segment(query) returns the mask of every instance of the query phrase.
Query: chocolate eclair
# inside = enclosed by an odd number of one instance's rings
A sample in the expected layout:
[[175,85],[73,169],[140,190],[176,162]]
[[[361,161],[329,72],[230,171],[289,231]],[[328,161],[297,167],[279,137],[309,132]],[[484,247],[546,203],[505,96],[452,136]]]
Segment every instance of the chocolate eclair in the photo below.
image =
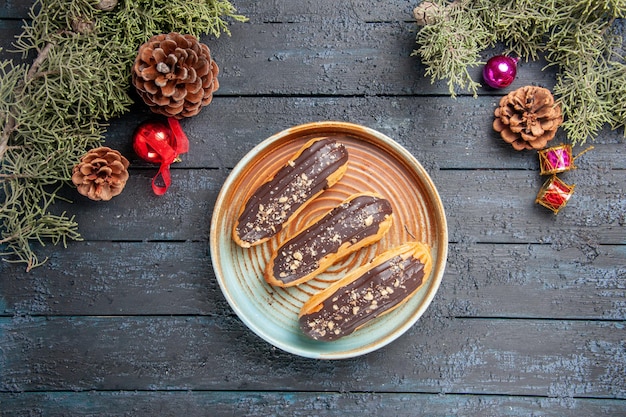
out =
[[299,326],[306,335],[316,340],[331,341],[350,334],[357,330],[373,319],[388,313],[403,304],[417,292],[428,279],[432,266],[430,248],[423,243],[410,242],[386,251],[374,258],[371,262],[360,267],[313,296],[302,306],[299,316]]
[[270,284],[282,287],[288,287],[302,283],[312,278],[325,270],[339,259],[381,239],[391,226],[393,219],[392,208],[390,202],[377,194],[367,192],[352,195],[308,226],[301,230],[274,251],[266,267],[264,274],[266,281]]
[[310,140],[271,177],[258,188],[245,203],[233,228],[233,239],[239,245],[245,248],[260,244],[268,240],[279,232],[303,210],[307,204],[324,191],[341,179],[347,169],[348,159],[348,152],[344,145],[339,142],[342,136],[334,137],[319,137]]

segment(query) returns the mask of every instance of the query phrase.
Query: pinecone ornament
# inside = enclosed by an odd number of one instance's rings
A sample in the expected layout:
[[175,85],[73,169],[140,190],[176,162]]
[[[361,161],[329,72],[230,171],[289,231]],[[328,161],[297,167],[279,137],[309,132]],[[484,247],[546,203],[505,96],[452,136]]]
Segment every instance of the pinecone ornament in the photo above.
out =
[[549,141],[553,139],[559,127],[563,121],[563,117],[560,106],[556,103],[552,94],[548,89],[534,86],[526,86],[511,92],[500,100],[499,107],[494,111],[495,117],[492,128],[501,134],[502,139],[513,146],[516,150],[533,149],[543,149]]
[[73,169],[72,181],[77,187],[79,193],[93,200],[99,201],[100,200],[108,201],[113,197],[121,193],[129,176],[128,171],[129,161],[117,151],[107,147],[100,147],[88,151],[81,159],[79,163]]
[[132,81],[142,99],[155,113],[179,119],[196,115],[202,107],[207,105],[212,101],[213,93],[220,87],[217,78],[219,69],[216,63],[211,59],[209,47],[201,43],[193,35],[182,35],[178,33],[173,33],[156,35],[140,47],[132,69]]

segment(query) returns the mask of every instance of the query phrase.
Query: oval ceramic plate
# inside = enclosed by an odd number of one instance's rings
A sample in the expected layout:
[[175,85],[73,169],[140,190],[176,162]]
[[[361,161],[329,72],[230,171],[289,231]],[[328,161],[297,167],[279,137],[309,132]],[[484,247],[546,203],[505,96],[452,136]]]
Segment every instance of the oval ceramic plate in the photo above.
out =
[[[229,303],[239,317],[251,330],[271,344],[290,353],[311,358],[337,359],[357,356],[373,351],[395,340],[414,324],[430,304],[438,288],[443,275],[447,254],[447,228],[443,206],[433,182],[418,161],[406,150],[390,138],[372,129],[344,122],[318,122],[293,127],[268,138],[257,146],[239,162],[227,179],[217,199],[212,220],[210,242],[212,262],[220,287]],[[412,240],[425,241],[432,249],[433,269],[422,289],[403,305],[390,313],[374,320],[353,334],[332,342],[315,341],[305,336],[298,328],[298,314],[301,306],[309,297],[385,250]],[[298,228],[323,214],[353,193],[373,190],[391,201],[394,212],[394,222],[392,228],[380,241],[341,260],[328,270],[311,281],[292,288],[271,287],[263,278],[263,271],[272,251]],[[317,136],[328,136],[338,134],[347,135],[342,141],[349,151],[348,171],[339,182],[316,198],[296,219],[274,238],[264,244],[247,249],[240,248],[232,239],[232,229],[243,204],[259,185],[273,175],[307,140]]]

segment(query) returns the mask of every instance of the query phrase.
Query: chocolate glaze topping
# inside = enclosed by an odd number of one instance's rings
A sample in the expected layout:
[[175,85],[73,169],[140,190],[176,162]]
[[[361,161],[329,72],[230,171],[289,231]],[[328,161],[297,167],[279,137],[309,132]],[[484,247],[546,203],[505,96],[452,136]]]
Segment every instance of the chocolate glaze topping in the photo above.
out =
[[340,167],[348,162],[348,153],[344,145],[335,140],[341,140],[341,136],[324,138],[315,142],[301,153],[295,160],[291,160],[277,172],[275,176],[269,181],[260,186],[250,198],[239,218],[236,232],[242,241],[251,243],[273,236],[281,230],[284,224],[298,208],[317,193],[328,188],[327,178]]
[[295,281],[316,270],[319,266],[319,262],[323,257],[337,253],[340,246],[346,242],[353,244],[367,237],[378,233],[380,224],[392,214],[392,208],[388,200],[370,195],[361,195],[337,206],[314,224],[310,226],[288,241],[277,251],[277,255],[274,261],[273,272],[274,277],[286,284]]
[[318,311],[300,317],[299,323],[303,332],[314,339],[318,340],[331,341],[352,333],[360,326],[400,303],[420,286],[424,278],[424,265],[420,260],[410,256],[404,260],[400,256],[396,256],[369,270],[358,278],[347,285],[339,289],[323,302],[323,307]]

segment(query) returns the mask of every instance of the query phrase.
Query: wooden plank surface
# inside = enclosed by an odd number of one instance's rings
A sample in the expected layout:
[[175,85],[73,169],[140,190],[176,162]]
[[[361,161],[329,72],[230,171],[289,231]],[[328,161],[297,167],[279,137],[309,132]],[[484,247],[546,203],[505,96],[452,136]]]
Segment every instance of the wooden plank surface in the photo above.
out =
[[[400,143],[416,156],[424,166],[434,172],[441,169],[502,169],[539,170],[537,152],[516,152],[491,129],[492,116],[500,97],[489,96],[452,98],[446,96],[342,97],[230,97],[218,95],[209,107],[203,109],[200,116],[181,122],[190,141],[190,152],[182,156],[182,162],[172,168],[231,168],[257,144],[274,134],[298,124],[328,120],[334,120],[366,125],[383,133]],[[576,166],[588,172],[601,174],[606,171],[626,169],[623,131],[606,128],[595,142],[587,144],[597,146],[576,160]],[[142,122],[152,117],[146,109],[139,108],[131,114],[115,121],[108,129],[106,142],[129,156],[133,167],[149,167],[132,153],[132,132]],[[564,140],[564,132],[559,132],[553,142],[560,143]],[[578,146],[574,151],[575,157],[589,146]],[[448,117],[452,111],[455,117]]]
[[[58,248],[49,248],[45,252],[50,258],[47,264],[25,275],[20,268],[3,268],[0,283],[0,315],[8,317],[18,316],[161,315],[232,315],[231,310],[220,292],[213,272],[207,242],[86,242],[70,244],[71,258]],[[585,248],[540,244],[470,244],[462,242],[451,244],[445,277],[432,307],[448,317],[492,317],[588,320],[622,320],[626,314],[626,266],[623,261],[626,257],[625,245],[598,245]]]
[[[558,216],[535,203],[536,195],[545,179],[533,171],[495,169],[491,170],[444,170],[433,172],[432,177],[444,202],[448,223],[450,240],[498,243],[548,243],[593,245],[604,244],[622,244],[626,235],[626,225],[624,221],[626,178],[621,170],[611,170],[600,175],[579,170],[566,177],[577,186],[575,193],[568,205]],[[180,169],[172,173],[172,185],[166,196],[156,199],[151,193],[150,182],[157,168],[132,172],[124,194],[116,198],[115,204],[93,202],[74,194],[67,194],[75,201],[71,204],[61,202],[56,205],[56,210],[75,214],[82,236],[88,240],[207,240],[213,204],[228,173],[226,170]],[[485,223],[498,224],[498,227],[487,227]],[[104,223],[111,227],[103,230]]]
[[253,334],[235,316],[158,316],[10,318],[0,319],[0,331],[3,336],[3,373],[0,384],[3,391],[164,390],[212,390],[374,392],[420,392],[489,394],[560,397],[626,398],[626,374],[624,325],[618,322],[445,318],[432,309],[412,328],[396,342],[369,355],[341,361],[321,361],[295,357],[274,348]]
[[[624,416],[626,412],[626,167],[623,131],[603,130],[592,150],[576,161],[577,169],[561,176],[576,187],[575,195],[558,217],[533,202],[542,181],[535,152],[515,152],[491,130],[494,109],[502,95],[522,85],[554,86],[554,70],[542,70],[544,62],[520,62],[517,80],[510,88],[498,91],[483,89],[477,99],[464,94],[451,100],[445,83],[430,83],[418,58],[409,56],[416,45],[411,1],[245,0],[233,2],[251,21],[231,25],[232,37],[204,38],[220,68],[220,87],[212,104],[197,116],[182,123],[192,148],[173,169],[173,185],[164,197],[153,196],[149,184],[157,168],[138,160],[132,152],[132,131],[151,114],[138,103],[129,114],[111,122],[105,142],[131,158],[131,178],[124,192],[109,203],[95,203],[76,195],[69,186],[62,193],[75,202],[58,204],[55,209],[75,214],[85,242],[70,242],[67,248],[47,246],[40,251],[50,259],[44,266],[26,274],[22,265],[0,263],[0,415],[173,415],[256,416],[364,415],[369,416],[459,415],[476,416]],[[217,194],[231,169],[260,141],[290,126],[318,120],[340,120],[366,125],[392,137],[416,156],[432,177],[444,201],[449,227],[450,249],[445,277],[433,303],[416,325],[392,344],[362,357],[339,361],[318,361],[295,357],[269,345],[247,329],[230,308],[219,289],[211,265],[208,240],[211,215]],[[0,0],[0,46],[7,49],[27,15],[31,2]],[[554,143],[565,139],[560,131]]]
[[618,416],[624,411],[620,400],[544,398],[508,396],[476,396],[445,394],[436,395],[405,393],[346,393],[306,392],[283,394],[274,392],[210,391],[127,391],[97,392],[80,392],[25,393],[9,397],[4,404],[18,415],[28,416],[41,414],[41,410],[46,410],[46,415],[94,415],[106,417],[145,415],[156,416],[205,415],[209,409],[212,417],[238,416],[245,417],[272,416],[299,417],[321,416],[328,417],[343,417],[349,415],[376,417],[383,415],[402,417],[451,415],[473,415],[485,417],[511,417],[536,415],[538,411],[543,417]]

